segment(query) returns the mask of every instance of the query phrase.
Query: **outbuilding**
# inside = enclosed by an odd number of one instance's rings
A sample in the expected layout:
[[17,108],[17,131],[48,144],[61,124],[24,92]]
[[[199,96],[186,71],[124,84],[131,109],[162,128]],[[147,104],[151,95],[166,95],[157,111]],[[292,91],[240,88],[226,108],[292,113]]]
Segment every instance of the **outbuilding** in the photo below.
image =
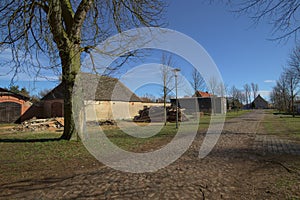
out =
[[14,93],[4,88],[0,88],[0,123],[12,123],[17,122],[19,121],[21,116],[27,111],[32,104],[29,100],[31,99],[25,95]]
[[[144,105],[139,97],[136,95],[128,88],[116,78],[111,77],[107,76],[100,76],[93,74],[81,73],[82,86],[83,90],[83,97],[85,108],[86,116],[88,121],[96,120],[95,117],[99,120],[108,120],[112,119],[116,120],[121,119],[130,119],[137,115],[138,111],[142,109]],[[41,118],[64,117],[64,103],[65,85],[61,83],[42,98],[40,102],[32,106],[32,108],[21,118],[24,120],[30,119],[34,117]],[[96,89],[92,84],[96,82],[91,80],[96,78],[98,83]],[[92,89],[90,88],[95,88],[94,94],[91,93]]]

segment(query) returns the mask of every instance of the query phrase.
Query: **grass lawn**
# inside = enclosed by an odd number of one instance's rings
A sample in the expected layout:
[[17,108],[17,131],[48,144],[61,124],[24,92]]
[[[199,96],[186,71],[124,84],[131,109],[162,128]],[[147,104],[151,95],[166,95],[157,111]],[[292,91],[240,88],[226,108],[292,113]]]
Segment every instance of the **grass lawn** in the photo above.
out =
[[[167,125],[160,130],[158,134],[150,138],[135,138],[131,136],[126,134],[118,128],[104,131],[111,141],[120,147],[126,150],[141,152],[141,149],[143,153],[143,146],[152,146],[151,150],[156,147],[156,148],[162,146],[166,144],[176,135],[177,131],[175,127],[175,123],[167,123]],[[206,130],[210,124],[211,116],[205,115],[199,119],[200,120],[198,128],[198,132],[202,132]],[[237,111],[227,113],[225,120],[229,120],[244,114],[251,112],[250,110],[243,110],[236,112]],[[195,130],[195,122],[191,121],[192,122],[183,122],[184,126],[182,127],[184,132],[190,132]],[[220,117],[221,116],[216,116],[216,118]],[[162,126],[161,124],[156,126]],[[181,125],[179,123],[179,128]]]
[[44,138],[50,139],[57,138],[61,135],[57,133],[39,132],[31,133],[23,133],[0,135],[0,172],[1,176],[0,183],[11,182],[22,179],[30,179],[34,177],[43,177],[54,176],[58,173],[62,172],[66,175],[68,175],[68,171],[74,171],[79,170],[84,166],[90,165],[97,162],[94,159],[88,152],[81,143],[73,141],[68,142],[66,141],[51,141],[41,140]]
[[238,117],[244,114],[252,112],[252,110],[240,110],[238,111],[231,111],[227,112],[226,116],[226,120],[229,120],[233,118]]
[[272,110],[268,111],[267,111],[265,116],[262,122],[262,128],[269,134],[271,134],[295,139],[300,140],[300,116],[292,117],[292,115],[279,114],[275,112]]

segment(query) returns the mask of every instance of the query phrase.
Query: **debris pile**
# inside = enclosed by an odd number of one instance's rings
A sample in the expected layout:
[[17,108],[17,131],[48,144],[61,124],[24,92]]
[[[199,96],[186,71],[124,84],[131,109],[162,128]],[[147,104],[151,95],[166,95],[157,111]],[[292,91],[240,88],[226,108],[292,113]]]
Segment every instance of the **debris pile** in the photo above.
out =
[[98,121],[87,121],[86,124],[90,126],[99,126],[97,125],[101,126],[108,125],[110,126],[115,125],[118,123],[114,120],[102,120]]
[[25,131],[39,131],[51,129],[57,129],[63,127],[64,127],[64,118],[50,118],[46,119],[32,119],[25,121],[19,125],[12,128],[12,131],[24,132]]
[[98,122],[100,126],[107,125],[116,125],[117,124],[116,121],[112,120],[102,120],[104,121],[100,121]]
[[[164,120],[164,108],[162,107],[149,107],[145,106],[144,109],[139,111],[139,115],[135,116],[133,120],[135,122],[163,122]],[[176,108],[174,107],[168,106],[167,108],[166,106],[167,116],[167,122],[176,122]],[[178,108],[178,121],[187,121],[188,119],[184,114],[180,108]]]

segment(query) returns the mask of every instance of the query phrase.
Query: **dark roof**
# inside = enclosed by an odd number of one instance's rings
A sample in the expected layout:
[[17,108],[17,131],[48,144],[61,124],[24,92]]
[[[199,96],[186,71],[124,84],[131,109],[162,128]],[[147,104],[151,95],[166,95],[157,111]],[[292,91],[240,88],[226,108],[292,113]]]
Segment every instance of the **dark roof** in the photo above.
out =
[[22,99],[26,101],[30,99],[29,97],[22,94],[15,93],[3,88],[0,88],[0,96],[13,96],[19,99]]
[[259,99],[261,99],[263,101],[267,104],[269,103],[262,97],[261,96],[259,93],[258,96],[252,101],[254,102],[258,100]]
[[[84,98],[85,100],[108,101],[115,101],[136,102],[141,102],[141,99],[117,79],[112,77],[95,75],[95,74],[80,73],[77,80],[81,83],[80,84],[83,88]],[[65,84],[61,83],[46,95],[41,100],[64,99]],[[98,83],[96,87],[94,83]]]

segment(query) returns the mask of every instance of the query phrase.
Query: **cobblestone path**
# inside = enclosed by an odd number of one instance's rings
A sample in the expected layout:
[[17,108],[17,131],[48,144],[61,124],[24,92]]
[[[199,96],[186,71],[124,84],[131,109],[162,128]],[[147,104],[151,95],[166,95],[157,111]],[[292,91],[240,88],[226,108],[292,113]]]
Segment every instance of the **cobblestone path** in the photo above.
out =
[[217,144],[211,153],[206,157],[202,159],[198,158],[199,149],[206,133],[199,133],[195,141],[183,156],[169,166],[152,173],[135,174],[120,172],[104,166],[99,169],[87,172],[83,172],[66,177],[50,178],[39,180],[25,180],[0,186],[0,199],[116,199],[248,199],[286,199],[295,195],[299,195],[300,188],[287,189],[277,186],[278,179],[290,177],[293,178],[295,176],[279,165],[269,162],[269,158],[265,157],[266,152],[295,154],[299,155],[299,146],[294,144],[290,141],[284,141],[271,136],[261,135],[256,134],[260,123],[264,115],[263,112],[258,110],[228,121],[225,125],[224,130]]
[[278,138],[278,137],[270,135],[256,135],[254,144],[253,146],[254,150],[255,150],[263,154],[264,155],[269,153],[276,154],[285,154],[300,155],[300,144],[290,140]]

